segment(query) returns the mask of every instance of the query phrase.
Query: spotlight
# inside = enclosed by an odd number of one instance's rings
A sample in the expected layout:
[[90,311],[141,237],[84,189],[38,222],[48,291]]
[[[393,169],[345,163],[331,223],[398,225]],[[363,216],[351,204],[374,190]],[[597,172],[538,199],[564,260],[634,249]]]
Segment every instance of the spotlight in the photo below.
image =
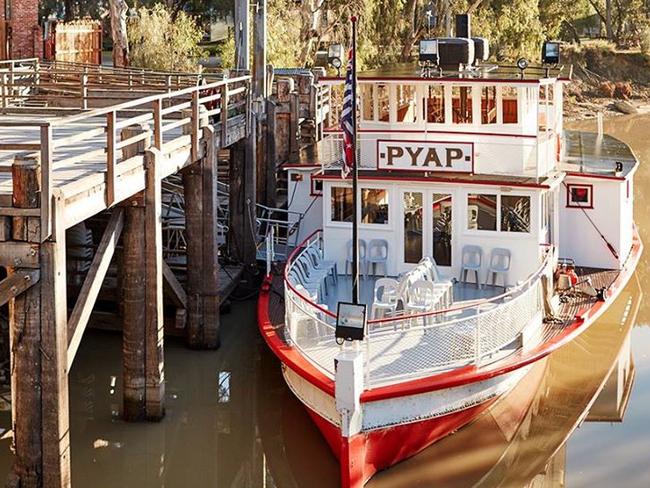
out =
[[328,49],[328,63],[336,69],[340,77],[340,69],[342,65],[343,50],[343,46],[340,44],[331,44]]
[[542,52],[542,63],[545,64],[555,65],[559,64],[560,58],[560,43],[556,41],[547,41],[543,43]]
[[518,68],[520,71],[520,77],[523,78],[524,76],[524,72],[528,67],[529,63],[528,63],[527,59],[522,57],[517,60],[516,64]]
[[422,62],[432,63],[438,66],[439,60],[438,39],[421,39],[419,45],[419,61]]

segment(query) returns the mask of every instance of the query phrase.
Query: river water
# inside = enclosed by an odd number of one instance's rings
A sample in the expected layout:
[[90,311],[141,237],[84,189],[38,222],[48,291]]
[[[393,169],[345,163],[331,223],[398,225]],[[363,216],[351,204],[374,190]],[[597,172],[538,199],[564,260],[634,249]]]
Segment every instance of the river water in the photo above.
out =
[[[161,423],[127,424],[120,419],[121,397],[121,335],[97,331],[87,332],[70,375],[71,442],[73,487],[116,488],[120,487],[329,488],[338,487],[338,468],[335,459],[302,408],[283,383],[278,364],[256,333],[255,301],[234,303],[230,313],[222,317],[222,348],[215,352],[188,351],[179,340],[166,341],[167,411]],[[643,289],[650,270],[645,255],[634,278],[608,312],[582,336],[537,365],[523,383],[487,414],[413,458],[374,477],[368,488],[392,487],[650,487],[650,302],[643,302]],[[635,181],[635,218],[645,243],[650,243],[650,215],[647,194],[650,188],[650,157],[649,116],[637,116],[606,121],[605,131],[629,143],[642,163]],[[8,438],[0,441],[0,480],[8,473],[12,461]],[[0,427],[10,428],[10,414],[0,412]],[[594,121],[573,125],[585,129],[596,130]]]

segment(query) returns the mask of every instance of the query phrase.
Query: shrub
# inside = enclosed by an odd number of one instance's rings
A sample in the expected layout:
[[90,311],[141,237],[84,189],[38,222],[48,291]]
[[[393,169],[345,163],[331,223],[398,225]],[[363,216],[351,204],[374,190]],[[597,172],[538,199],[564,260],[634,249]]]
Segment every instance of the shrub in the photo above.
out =
[[614,95],[616,89],[616,85],[610,81],[604,81],[599,84],[598,90],[599,94],[603,96],[608,98],[612,98]]
[[193,18],[181,10],[174,18],[169,9],[162,4],[156,4],[150,9],[143,7],[137,10],[137,15],[129,20],[128,29],[128,35],[131,52],[130,59],[133,66],[165,71],[196,71],[200,57],[205,55],[204,51],[198,46],[204,34]]
[[650,55],[650,26],[645,26],[642,30],[639,35],[639,46],[642,53],[646,55]]
[[632,87],[630,82],[617,82],[615,86],[614,96],[621,99],[628,99],[632,96],[633,92]]

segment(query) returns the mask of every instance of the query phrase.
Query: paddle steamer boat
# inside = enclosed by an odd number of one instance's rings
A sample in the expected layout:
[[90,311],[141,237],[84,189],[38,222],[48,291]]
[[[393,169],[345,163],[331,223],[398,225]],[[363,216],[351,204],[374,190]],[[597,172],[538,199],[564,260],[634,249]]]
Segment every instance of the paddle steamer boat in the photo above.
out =
[[[353,200],[351,178],[341,178],[342,135],[335,120],[323,138],[295,164],[287,165],[290,213],[300,220],[300,241],[278,272],[269,274],[263,284],[258,304],[259,328],[266,342],[281,361],[284,378],[295,396],[301,401],[340,462],[342,487],[360,487],[376,472],[409,457],[476,418],[527,377],[532,365],[582,333],[606,310],[631,277],[643,248],[633,222],[633,177],[639,164],[626,144],[604,134],[568,131],[563,128],[563,93],[571,72],[557,67],[507,67],[488,64],[485,40],[459,39],[439,41],[465,44],[472,53],[463,63],[441,59],[442,70],[432,75],[415,65],[358,73],[359,135],[357,147],[361,298],[368,308],[361,341],[336,341],[338,303],[350,301]],[[318,83],[341,86],[343,79],[323,77]]]

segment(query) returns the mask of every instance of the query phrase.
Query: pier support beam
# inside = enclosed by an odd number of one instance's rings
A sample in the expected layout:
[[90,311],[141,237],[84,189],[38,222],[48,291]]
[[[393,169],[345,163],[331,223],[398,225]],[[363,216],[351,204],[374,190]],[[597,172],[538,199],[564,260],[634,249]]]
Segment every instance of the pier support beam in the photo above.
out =
[[216,349],[219,345],[219,308],[220,304],[218,275],[219,270],[217,240],[217,152],[215,146],[215,135],[213,127],[203,127],[203,136],[206,146],[204,158],[189,167],[183,174],[187,251],[187,342],[190,347],[200,349]]
[[162,285],[161,186],[161,182],[157,175],[157,161],[159,153],[155,150],[145,150],[146,190],[127,203],[125,224],[123,232],[123,262],[124,310],[123,344],[124,392],[124,416],[126,420],[160,420],[164,415],[164,371]]
[[[13,473],[15,482],[22,487],[70,487],[70,453],[67,364],[67,323],[65,247],[65,229],[57,224],[49,240],[39,245],[40,227],[38,220],[29,218],[15,218],[13,224],[14,239],[34,242],[40,259],[40,281],[10,302],[10,323],[13,441],[16,457]],[[13,205],[18,208],[37,208],[39,204],[39,162],[37,157],[22,157],[13,165]],[[61,198],[54,196],[54,215],[61,209]],[[16,267],[13,272],[27,272]]]

